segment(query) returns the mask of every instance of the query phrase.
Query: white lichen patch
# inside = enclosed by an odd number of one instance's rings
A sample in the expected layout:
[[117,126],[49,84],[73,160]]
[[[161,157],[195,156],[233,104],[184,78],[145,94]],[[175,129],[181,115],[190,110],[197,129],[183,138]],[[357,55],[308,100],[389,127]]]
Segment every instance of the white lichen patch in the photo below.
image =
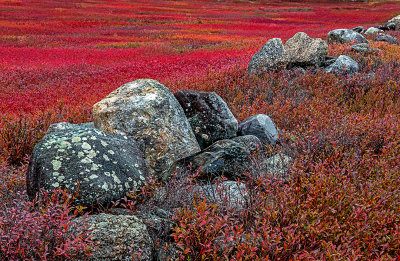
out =
[[59,187],[59,183],[57,182],[55,183],[53,183],[52,186],[55,187]]
[[98,177],[98,176],[94,174],[93,174],[88,178],[93,179],[99,178]]
[[52,161],[53,169],[54,170],[56,171],[60,169],[62,163],[60,162],[62,161],[54,160]]
[[101,143],[104,147],[108,146],[108,143],[102,140],[101,139]]
[[98,139],[94,136],[90,137],[91,140],[96,140]]
[[87,158],[82,159],[81,162],[82,163],[89,163],[87,164],[92,163],[92,160],[91,159],[86,157]]
[[116,154],[115,153],[114,151],[110,150],[108,150],[108,153],[112,155]]
[[127,182],[125,182],[125,186],[127,189],[130,188],[129,183]]
[[82,179],[87,182],[91,181],[87,178]]
[[80,151],[79,153],[78,151],[78,156],[79,158],[84,157],[84,153]]
[[111,176],[111,173],[109,172],[105,172],[103,173],[107,176]]
[[89,151],[87,156],[90,158],[93,158],[97,156],[97,153],[93,150],[91,150]]
[[91,170],[95,171],[99,169],[99,165],[95,164],[93,164]]
[[112,176],[114,180],[114,182],[118,183],[119,185],[121,182],[117,176],[116,175],[112,175]]
[[139,178],[144,181],[146,179],[144,177],[140,175]]
[[130,181],[131,183],[132,179],[131,177],[130,177],[128,177],[128,181]]
[[108,190],[108,184],[106,183],[105,182],[102,186],[102,187],[104,190]]
[[58,176],[57,180],[60,182],[61,182],[66,178],[63,176]]
[[103,157],[106,161],[110,161],[109,157],[105,154],[104,153]]
[[82,145],[82,148],[85,150],[90,150],[91,148],[90,144],[89,144],[86,142],[85,141]]
[[57,176],[61,173],[58,172],[53,172],[53,176]]
[[81,138],[79,137],[73,137],[72,140],[73,143],[76,143],[81,141]]

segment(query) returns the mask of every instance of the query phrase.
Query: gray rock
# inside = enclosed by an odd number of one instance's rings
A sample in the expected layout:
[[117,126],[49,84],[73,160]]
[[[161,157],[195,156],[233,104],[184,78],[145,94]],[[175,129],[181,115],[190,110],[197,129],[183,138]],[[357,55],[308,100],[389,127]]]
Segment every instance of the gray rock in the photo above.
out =
[[288,178],[287,173],[290,167],[290,164],[292,160],[289,156],[282,154],[275,154],[274,156],[267,158],[262,161],[262,165],[265,174],[271,177]]
[[349,57],[344,55],[342,55],[338,57],[338,59],[331,65],[329,66],[324,70],[328,73],[341,74],[345,75],[349,75],[357,73],[359,71],[359,67],[358,63]]
[[203,149],[209,146],[219,140],[232,138],[236,136],[238,128],[238,122],[222,98],[214,92],[207,92],[187,90],[182,90],[175,93],[175,96],[182,107],[189,121],[201,149]]
[[[131,215],[114,215],[102,213],[97,215],[91,215],[87,217],[86,221],[89,226],[90,232],[89,234],[92,238],[92,240],[97,248],[89,259],[90,261],[105,260],[142,260],[144,261],[151,260],[152,254],[153,242],[148,232],[145,224],[138,217]],[[69,229],[69,233],[73,234],[77,231],[80,231],[80,227],[76,225],[83,221],[82,218],[77,218],[73,220],[73,224]]]
[[362,33],[364,30],[363,26],[357,26],[357,27],[350,29],[358,33]]
[[297,33],[285,43],[284,48],[289,58],[289,62],[288,67],[293,67],[300,66],[298,67],[317,66],[321,66],[325,58],[328,54],[328,46],[326,42],[319,38],[313,39],[303,32]]
[[375,27],[371,27],[367,29],[364,33],[365,35],[378,34],[383,33],[384,31]]
[[330,31],[327,36],[327,39],[328,43],[332,43],[337,42],[342,44],[347,43],[368,43],[368,40],[362,35],[361,34],[349,29],[335,29],[337,30]]
[[181,161],[176,166],[186,169],[190,169],[193,173],[197,173],[197,178],[201,180],[209,179],[213,179],[222,175],[229,179],[243,178],[242,174],[246,172],[248,168],[247,166],[250,161],[250,153],[248,149],[240,144],[231,140],[220,140],[215,143],[196,155],[192,156]]
[[394,37],[390,35],[379,35],[375,40],[375,41],[379,41],[386,42],[390,44],[394,44],[399,45],[399,42],[396,37]]
[[286,68],[288,62],[288,58],[285,51],[284,47],[280,38],[273,38],[263,45],[263,46],[251,59],[249,63],[247,72],[250,74],[262,75],[271,71],[280,71]]
[[97,205],[97,199],[99,204],[106,204],[124,197],[127,192],[138,189],[147,176],[148,171],[144,161],[142,152],[137,147],[134,141],[125,136],[113,135],[94,128],[78,128],[78,129],[53,132],[45,136],[34,148],[30,161],[27,174],[27,189],[28,195],[31,200],[35,198],[40,189],[50,192],[55,189],[60,188],[67,190],[74,194],[77,188],[77,182],[79,182],[79,193],[73,204],[87,206]]
[[351,50],[355,51],[356,52],[367,53],[371,51],[371,48],[370,48],[368,43],[362,43],[360,44],[355,44],[350,46]]
[[200,194],[201,196],[205,198],[207,202],[212,203],[216,203],[220,207],[224,206],[228,208],[232,208],[237,210],[244,209],[246,205],[247,200],[247,196],[248,196],[246,187],[243,183],[239,183],[234,181],[224,181],[224,182],[208,185],[198,186],[194,188],[194,193]]
[[389,20],[385,25],[388,29],[393,30],[400,30],[400,15],[397,16]]
[[239,136],[231,139],[234,141],[238,143],[247,148],[250,152],[250,153],[259,152],[262,148],[262,143],[259,138],[253,135],[247,135],[243,136]]
[[92,111],[95,127],[110,133],[119,134],[125,134],[144,143],[144,156],[151,173],[160,177],[169,175],[169,170],[174,162],[186,157],[194,154],[200,150],[194,134],[181,106],[174,96],[165,86],[154,80],[146,79],[141,79],[126,84],[111,93],[101,101],[94,105]]
[[53,133],[54,132],[68,130],[72,130],[86,128],[94,128],[94,123],[92,122],[77,124],[73,124],[66,122],[61,122],[57,123],[50,125],[46,133],[47,134]]
[[262,142],[273,145],[276,145],[279,140],[279,137],[277,129],[270,117],[264,114],[257,114],[246,119],[239,124],[239,129],[238,134],[242,136],[247,135],[253,135],[259,138]]

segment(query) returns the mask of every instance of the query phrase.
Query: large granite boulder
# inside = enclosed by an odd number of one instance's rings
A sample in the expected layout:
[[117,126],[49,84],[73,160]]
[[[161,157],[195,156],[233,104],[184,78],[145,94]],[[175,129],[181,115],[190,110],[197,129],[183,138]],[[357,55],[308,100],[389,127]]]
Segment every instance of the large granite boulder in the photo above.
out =
[[102,213],[101,214],[88,216],[84,221],[82,217],[73,220],[73,224],[69,229],[69,233],[73,234],[80,231],[79,223],[84,222],[89,226],[89,234],[96,248],[89,259],[90,261],[105,260],[121,260],[125,261],[136,260],[144,260],[142,261],[152,260],[152,254],[153,242],[147,230],[146,226],[142,221],[142,220],[132,215],[114,215]]
[[182,90],[175,93],[175,96],[182,107],[189,121],[201,149],[203,149],[209,146],[219,140],[232,138],[236,136],[238,127],[238,122],[222,98],[214,92],[208,92],[188,90]]
[[148,175],[148,171],[142,154],[135,142],[126,136],[114,135],[92,128],[79,128],[72,131],[68,130],[52,132],[44,137],[34,148],[30,161],[27,174],[27,192],[30,199],[34,199],[42,188],[46,193],[58,188],[67,190],[74,194],[77,189],[77,182],[79,182],[79,193],[73,204],[78,205],[89,206],[100,204],[106,204],[124,197],[127,192],[137,189],[141,185]]
[[330,31],[327,36],[327,39],[328,43],[335,43],[335,42],[343,44],[346,43],[355,43],[353,44],[360,43],[368,43],[368,40],[362,35],[361,34],[349,29],[335,29],[337,30]]
[[273,38],[263,45],[261,49],[257,53],[253,55],[248,65],[248,71],[247,69],[248,74],[252,74],[261,75],[267,73],[271,71],[280,71],[285,69],[288,63],[288,58],[286,54],[285,49],[282,43],[282,40],[278,38]]
[[303,32],[297,33],[285,43],[284,47],[287,54],[289,58],[289,62],[288,66],[292,68],[293,67],[321,66],[325,59],[328,54],[328,46],[326,42],[319,38],[315,39],[310,38],[307,34]]
[[358,63],[351,58],[347,56],[343,55],[340,55],[336,61],[331,65],[324,70],[328,73],[341,74],[345,75],[349,75],[357,73],[359,71],[359,67]]
[[390,30],[400,30],[400,15],[397,16],[389,20],[385,25],[385,27],[386,27]]
[[380,35],[376,37],[375,41],[377,41],[386,42],[390,44],[394,44],[399,45],[399,42],[396,37],[394,37],[390,35]]
[[148,79],[141,79],[123,85],[111,93],[101,101],[94,105],[92,111],[95,127],[107,132],[118,134],[125,134],[144,143],[144,156],[151,173],[160,177],[169,174],[169,170],[174,162],[186,157],[194,154],[200,151],[199,145],[181,106],[174,96],[165,86],[154,80]]
[[176,165],[184,169],[190,169],[192,173],[197,173],[197,179],[204,180],[213,179],[222,175],[229,179],[242,178],[247,169],[248,164],[250,161],[250,151],[244,146],[238,143],[228,139],[229,140],[221,140],[216,142],[201,152],[195,155],[185,159]]
[[246,119],[239,124],[239,129],[238,134],[242,136],[247,135],[253,135],[259,138],[263,142],[267,144],[276,145],[279,140],[279,136],[278,131],[275,125],[268,115],[262,114],[257,114]]

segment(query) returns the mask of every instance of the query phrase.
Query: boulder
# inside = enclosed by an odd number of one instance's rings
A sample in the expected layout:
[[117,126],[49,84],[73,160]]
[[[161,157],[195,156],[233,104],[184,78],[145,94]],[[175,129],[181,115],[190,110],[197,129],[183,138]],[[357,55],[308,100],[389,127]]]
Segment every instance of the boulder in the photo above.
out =
[[385,25],[385,27],[386,27],[390,30],[400,30],[400,15],[397,16],[389,20]]
[[324,70],[328,73],[341,74],[345,75],[349,75],[357,73],[359,71],[359,67],[358,63],[348,56],[342,55],[338,57],[338,59],[331,65],[329,66]]
[[250,161],[250,151],[244,146],[232,140],[221,140],[216,142],[196,155],[192,156],[181,161],[176,165],[184,169],[190,169],[193,173],[197,173],[197,178],[201,180],[212,179],[222,176],[222,175],[229,179],[242,178],[244,173],[248,170],[247,166]]
[[327,36],[327,39],[328,43],[335,43],[335,42],[343,44],[346,43],[368,43],[368,40],[362,35],[361,34],[349,29],[335,29],[337,30],[330,31]]
[[240,136],[230,139],[238,143],[247,148],[250,152],[251,153],[259,152],[262,148],[262,143],[259,138],[253,135],[247,135],[243,136]]
[[263,142],[267,144],[276,145],[279,140],[278,130],[273,122],[270,117],[264,114],[257,114],[246,119],[239,124],[239,129],[238,133],[240,136],[249,135],[253,135],[259,138]]
[[73,124],[66,122],[61,122],[57,123],[50,125],[46,133],[47,134],[53,133],[54,132],[68,130],[72,130],[86,128],[94,128],[94,123],[92,122],[77,124]]
[[399,45],[399,42],[396,37],[394,37],[390,35],[380,35],[376,37],[375,41],[377,41],[386,42],[390,44],[394,44]]
[[273,38],[263,45],[263,46],[257,53],[253,55],[248,65],[248,71],[247,69],[248,74],[252,74],[261,75],[267,73],[271,71],[280,71],[286,68],[288,63],[288,59],[281,39],[277,38]]
[[106,204],[124,197],[127,192],[137,189],[141,185],[148,175],[148,171],[142,154],[135,142],[126,136],[109,134],[95,128],[79,128],[77,129],[53,132],[45,136],[35,147],[32,153],[27,174],[27,192],[30,199],[34,199],[41,189],[49,193],[53,190],[59,188],[67,190],[74,194],[77,189],[77,182],[79,182],[79,193],[73,204],[78,205],[89,206],[100,204]]
[[198,194],[205,198],[207,202],[212,203],[216,203],[220,207],[225,206],[223,207],[232,208],[238,210],[245,208],[247,201],[247,195],[248,197],[247,190],[245,184],[234,181],[226,181],[222,182],[219,182],[215,184],[206,185],[194,187],[194,191],[195,195]]
[[71,234],[81,230],[79,225],[83,220],[89,227],[89,234],[96,248],[89,259],[90,261],[101,260],[122,260],[126,261],[135,260],[144,260],[142,261],[152,260],[152,254],[153,242],[147,230],[146,226],[142,221],[142,220],[132,215],[114,215],[102,213],[101,214],[88,216],[84,221],[82,217],[73,220],[73,225],[68,229]]
[[366,35],[376,34],[383,33],[384,31],[375,27],[371,27],[367,29],[364,33]]
[[350,29],[358,33],[362,33],[364,30],[363,26],[357,26],[357,27]]
[[319,38],[313,39],[303,32],[297,33],[285,43],[284,48],[289,58],[289,62],[288,67],[292,68],[297,66],[301,67],[314,66],[321,66],[325,58],[328,54],[328,46],[326,42]]
[[359,44],[355,44],[350,46],[351,50],[352,50],[356,52],[367,53],[371,51],[371,48],[370,48],[368,43],[361,43]]
[[238,122],[222,98],[214,92],[208,92],[188,90],[182,90],[175,93],[175,96],[182,107],[188,119],[192,129],[193,130],[200,148],[203,149],[209,146],[219,140],[232,138],[236,136],[238,127]]
[[111,93],[101,101],[94,105],[92,111],[95,127],[107,132],[117,134],[125,134],[136,140],[143,142],[144,146],[144,156],[148,167],[151,173],[161,177],[169,174],[169,170],[174,162],[196,153],[200,151],[199,145],[181,106],[174,96],[165,86],[154,80],[148,79],[141,79],[123,85],[119,88]]

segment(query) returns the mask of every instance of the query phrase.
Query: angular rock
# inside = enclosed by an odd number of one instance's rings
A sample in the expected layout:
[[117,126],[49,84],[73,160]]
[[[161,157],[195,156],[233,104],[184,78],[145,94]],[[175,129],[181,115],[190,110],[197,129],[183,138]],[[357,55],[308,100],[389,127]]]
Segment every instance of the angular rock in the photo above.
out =
[[307,34],[303,32],[297,33],[285,43],[284,48],[289,58],[289,62],[288,67],[293,67],[300,66],[298,67],[316,66],[320,67],[328,54],[328,46],[326,42],[319,38],[315,39],[310,38]]
[[379,41],[386,42],[390,44],[394,44],[399,45],[399,42],[396,37],[394,37],[390,35],[380,35],[376,37],[375,41]]
[[189,168],[192,172],[198,174],[198,179],[213,179],[222,175],[229,179],[234,179],[243,177],[243,173],[247,172],[247,166],[250,160],[250,153],[248,149],[240,144],[231,140],[220,140],[215,143],[196,155],[187,158],[178,163],[178,166],[182,166],[185,168]]
[[262,148],[262,143],[259,138],[253,135],[247,135],[243,136],[240,136],[230,139],[238,143],[247,148],[250,152],[250,153],[259,152]]
[[363,26],[357,26],[357,27],[350,29],[358,33],[362,33],[364,30]]
[[248,74],[252,74],[261,75],[267,73],[271,71],[280,71],[286,68],[288,62],[288,58],[285,51],[284,47],[280,38],[273,38],[263,45],[263,46],[257,53],[253,55],[248,65],[248,71],[247,69]]
[[397,16],[389,20],[385,25],[389,30],[400,30],[400,15]]
[[[92,238],[92,240],[97,248],[89,259],[90,261],[101,260],[121,260],[125,261],[136,260],[142,260],[144,261],[151,260],[152,256],[153,241],[148,233],[146,226],[140,219],[132,215],[114,215],[102,213],[97,215],[91,215],[87,217],[86,221],[89,226],[90,232],[89,234]],[[83,218],[77,218],[73,220],[74,225],[69,228],[69,233],[75,233],[76,231],[80,231],[80,227],[76,225],[83,221]]]
[[200,150],[194,134],[181,106],[174,96],[165,86],[154,80],[148,79],[141,79],[123,85],[119,88],[111,93],[101,101],[94,105],[92,111],[95,127],[110,133],[119,134],[125,134],[135,139],[144,143],[144,156],[148,167],[151,173],[160,177],[169,174],[169,170],[174,162],[186,157],[194,154]]
[[219,207],[224,206],[228,208],[233,208],[237,210],[244,209],[247,201],[247,195],[248,197],[247,190],[245,184],[234,181],[224,181],[224,182],[208,185],[198,186],[194,188],[194,193],[199,194],[205,198],[207,202],[212,203],[216,203]]
[[332,43],[337,42],[342,44],[347,43],[355,43],[353,44],[360,43],[368,43],[368,40],[362,35],[361,34],[349,29],[335,29],[337,30],[330,31],[327,36],[327,39],[328,43]]
[[383,33],[384,31],[375,27],[371,27],[367,29],[364,33],[366,35],[376,34]]
[[262,142],[273,145],[276,145],[279,140],[279,136],[278,131],[275,125],[268,115],[262,114],[257,114],[246,119],[239,124],[239,129],[238,133],[240,136],[249,135],[253,135],[259,138]]
[[77,182],[79,182],[79,193],[73,204],[78,205],[89,206],[100,204],[106,204],[124,197],[127,192],[138,189],[148,175],[148,171],[144,161],[142,153],[134,141],[125,136],[109,134],[95,128],[83,128],[53,132],[45,136],[34,148],[30,161],[27,174],[27,189],[28,195],[31,200],[35,198],[40,189],[50,192],[55,189],[60,188],[67,190],[74,194],[77,188]]
[[328,73],[341,74],[345,75],[349,75],[357,73],[359,71],[359,67],[358,63],[349,57],[344,55],[342,55],[338,57],[338,59],[331,65],[329,66],[324,70]]
[[66,122],[61,122],[57,123],[50,125],[46,133],[47,134],[53,133],[54,132],[68,130],[72,130],[86,128],[94,128],[94,123],[92,122],[77,124],[73,124]]
[[238,127],[238,122],[222,98],[214,92],[209,92],[186,90],[182,90],[175,93],[175,96],[182,107],[187,117],[201,149],[203,149],[209,146],[219,140],[232,138],[236,136]]

